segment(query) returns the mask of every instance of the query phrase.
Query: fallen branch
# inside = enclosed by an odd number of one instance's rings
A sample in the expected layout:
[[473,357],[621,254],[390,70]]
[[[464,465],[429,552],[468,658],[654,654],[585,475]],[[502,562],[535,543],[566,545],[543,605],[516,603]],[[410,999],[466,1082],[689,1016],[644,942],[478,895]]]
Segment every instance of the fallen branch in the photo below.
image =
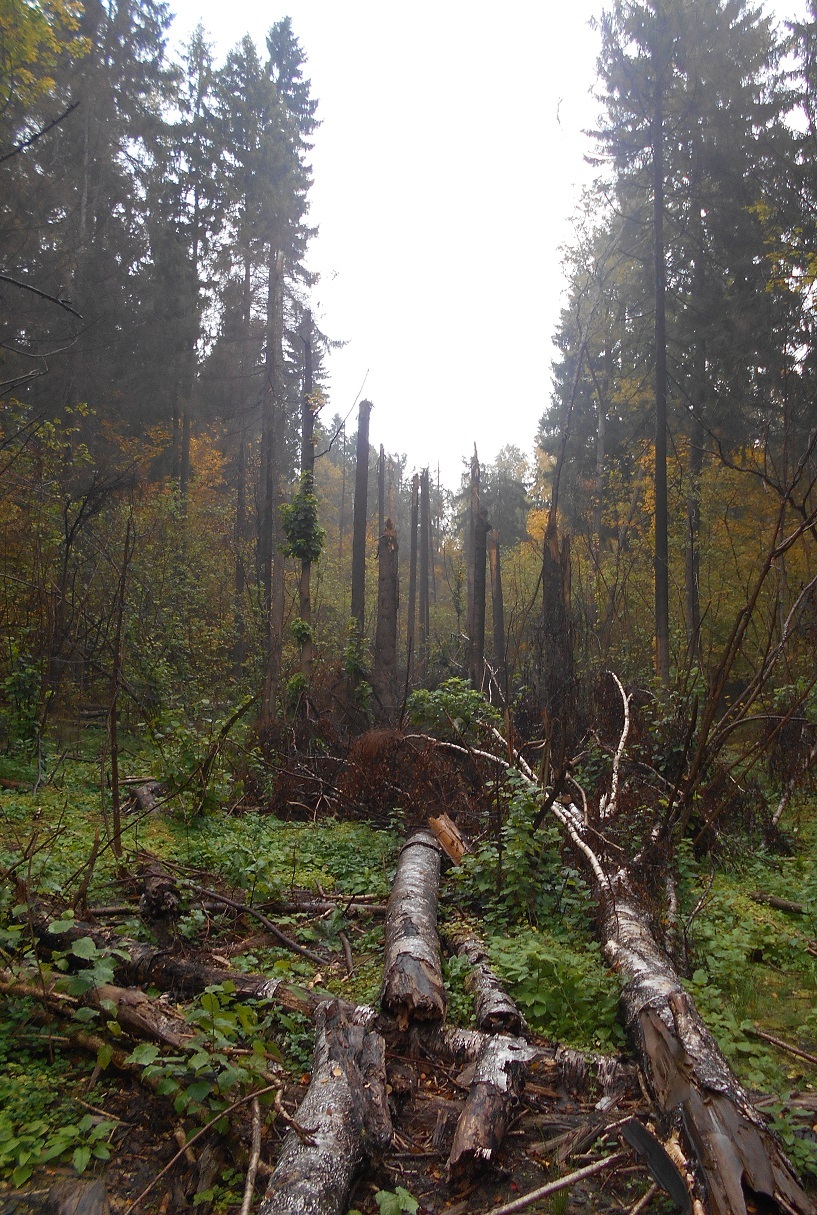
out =
[[261,1096],[279,1089],[281,1085],[270,1085],[239,1099],[223,1110],[218,1113],[186,1142],[149,1184],[125,1210],[122,1215],[130,1215],[140,1207],[144,1200],[153,1190],[158,1183],[189,1150],[203,1136],[219,1121],[246,1103],[256,1101]]
[[599,1173],[623,1163],[627,1158],[627,1153],[620,1152],[596,1162],[536,1189],[509,1203],[491,1209],[485,1215],[512,1215],[527,1208],[540,1200],[580,1182]]
[[808,1062],[814,1066],[817,1066],[817,1056],[807,1052],[783,1040],[778,1037],[755,1028],[750,1027],[745,1030],[746,1033],[771,1044],[791,1054]]
[[253,1096],[252,1105],[252,1139],[251,1150],[245,1180],[244,1193],[239,1215],[250,1215],[254,1193],[255,1181],[257,1174],[261,1148],[261,1123],[260,1106],[257,1096]]

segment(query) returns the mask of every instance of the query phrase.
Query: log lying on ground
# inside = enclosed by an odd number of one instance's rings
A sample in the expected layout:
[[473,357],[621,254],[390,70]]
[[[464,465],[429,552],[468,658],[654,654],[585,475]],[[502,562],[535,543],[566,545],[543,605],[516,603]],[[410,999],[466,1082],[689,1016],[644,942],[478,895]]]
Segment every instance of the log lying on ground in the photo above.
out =
[[477,1059],[465,1107],[458,1121],[448,1162],[448,1171],[451,1178],[459,1177],[482,1165],[492,1162],[503,1139],[524,1083],[524,1068],[537,1054],[520,1039],[497,1035],[486,1040]]
[[605,955],[628,980],[621,997],[627,1028],[638,1050],[648,1082],[660,1110],[668,1115],[678,1111],[700,1163],[713,1215],[747,1215],[746,1194],[762,1195],[789,1214],[814,1215],[816,1207],[802,1189],[782,1148],[752,1105],[683,987],[670,961],[654,939],[648,919],[624,873],[617,874],[604,910]]
[[321,1005],[316,1015],[316,1040],[311,1081],[308,1091],[296,1115],[297,1127],[288,1133],[258,1215],[344,1215],[351,1186],[366,1158],[383,1152],[390,1145],[392,1132],[385,1086],[385,1045],[382,1037],[371,1028],[376,1014],[372,1009],[358,1008],[349,1016],[347,1007],[335,1000]]
[[525,1031],[527,1027],[521,1012],[507,993],[491,968],[487,951],[483,943],[473,934],[462,935],[454,932],[452,938],[457,946],[459,956],[465,957],[472,968],[465,980],[466,989],[470,991],[474,999],[475,1018],[478,1028],[487,1033],[500,1033],[516,1035]]
[[328,993],[312,990],[255,974],[245,974],[235,970],[213,967],[188,958],[174,956],[166,950],[119,936],[111,930],[82,921],[73,921],[65,931],[51,932],[51,917],[38,905],[30,904],[31,923],[38,941],[49,952],[66,951],[72,943],[84,938],[90,938],[100,951],[110,953],[115,963],[114,977],[120,982],[140,986],[153,985],[163,990],[189,994],[199,993],[209,986],[228,982],[232,984],[237,998],[260,999],[273,999],[287,1010],[300,1012],[311,1017],[320,1003],[330,997]]
[[193,1036],[189,1025],[181,1016],[137,988],[124,988],[107,984],[90,990],[85,998],[87,1004],[102,1011],[117,1022],[126,1033],[136,1037],[159,1042],[177,1049],[185,1046]]
[[401,851],[394,884],[388,905],[385,929],[385,957],[381,1004],[385,1012],[395,1017],[401,1030],[407,1028],[410,1021],[443,1021],[446,1005],[437,928],[437,894],[440,866],[440,848],[432,833],[422,829],[409,839]]

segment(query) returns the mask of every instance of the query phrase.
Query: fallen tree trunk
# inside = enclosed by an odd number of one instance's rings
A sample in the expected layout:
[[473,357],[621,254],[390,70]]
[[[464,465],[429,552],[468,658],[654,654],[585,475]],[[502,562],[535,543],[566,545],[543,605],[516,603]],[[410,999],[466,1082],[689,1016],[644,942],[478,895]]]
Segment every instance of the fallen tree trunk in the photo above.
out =
[[788,1159],[741,1086],[681,984],[674,967],[653,936],[646,911],[640,904],[625,873],[619,872],[611,886],[612,897],[604,899],[604,950],[609,961],[627,980],[621,999],[627,1029],[637,1050],[653,1096],[661,1112],[679,1115],[699,1162],[713,1215],[747,1215],[746,1198],[753,1195],[762,1196],[789,1214],[814,1215],[815,1206],[802,1189]]
[[371,1028],[376,1013],[370,1008],[358,1008],[350,1015],[338,1001],[322,1004],[316,1015],[317,1028],[311,1083],[296,1116],[297,1126],[288,1133],[258,1215],[345,1215],[351,1184],[367,1158],[380,1153],[390,1145],[392,1132],[385,1086],[385,1045],[382,1037]]
[[[621,999],[625,1022],[658,1108],[681,1123],[696,1158],[712,1215],[748,1215],[746,1198],[756,1194],[788,1215],[817,1215],[817,1209],[803,1190],[782,1147],[753,1106],[687,994],[671,962],[653,934],[648,906],[639,899],[631,874],[644,869],[648,849],[662,849],[660,862],[665,869],[668,862],[665,827],[659,817],[641,852],[627,859],[624,845],[632,836],[631,824],[621,818],[617,799],[620,765],[628,733],[630,701],[616,675],[612,676],[622,696],[624,725],[613,757],[610,789],[593,811],[585,798],[583,809],[547,795],[523,758],[517,756],[520,772],[542,799],[542,810],[554,816],[584,863],[598,905],[605,956],[627,981]],[[490,753],[480,753],[493,763],[506,763]]]
[[138,989],[124,988],[107,984],[90,990],[85,997],[85,1003],[102,1011],[106,1017],[115,1020],[125,1032],[135,1037],[156,1041],[175,1048],[183,1048],[193,1037],[190,1027],[182,1017]]
[[405,1030],[411,1021],[442,1021],[445,1015],[446,1003],[437,930],[437,894],[440,866],[440,848],[431,831],[421,830],[409,839],[401,851],[395,881],[388,904],[385,928],[385,957],[381,1004],[385,1012],[394,1016],[401,1030]]
[[483,943],[473,935],[462,937],[454,934],[453,938],[458,947],[458,954],[469,961],[471,969],[465,981],[466,989],[470,991],[474,999],[475,1018],[478,1028],[487,1033],[500,1033],[518,1035],[526,1030],[527,1026],[521,1013],[491,969],[487,951]]
[[458,1121],[448,1162],[449,1177],[456,1178],[492,1161],[503,1139],[524,1083],[524,1068],[537,1054],[519,1039],[499,1035],[487,1038],[477,1059],[465,1107]]

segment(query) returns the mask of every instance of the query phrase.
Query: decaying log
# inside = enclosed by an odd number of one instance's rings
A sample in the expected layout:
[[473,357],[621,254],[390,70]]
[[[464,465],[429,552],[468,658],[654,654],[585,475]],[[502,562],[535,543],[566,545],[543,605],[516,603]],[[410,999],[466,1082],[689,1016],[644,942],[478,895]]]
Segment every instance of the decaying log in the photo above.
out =
[[[154,779],[150,779],[129,790],[129,803],[126,809],[143,813],[151,813],[161,808],[159,800],[164,794],[162,783]],[[131,782],[125,781],[119,781],[123,784]]]
[[337,1000],[322,1004],[316,1015],[316,1040],[311,1081],[307,1094],[296,1115],[297,1126],[287,1136],[258,1215],[344,1215],[352,1182],[367,1157],[383,1152],[390,1145],[392,1132],[385,1086],[385,1045],[381,1036],[372,1029],[375,1013],[370,1008],[355,1008],[351,1016]]
[[803,904],[759,891],[750,892],[750,898],[757,903],[769,906],[775,909],[784,911],[793,914],[801,915],[805,914],[805,908]]
[[395,1017],[401,1029],[406,1029],[410,1021],[443,1021],[446,1005],[437,928],[437,894],[440,866],[440,848],[431,831],[421,830],[411,837],[401,850],[396,877],[388,905],[385,929],[385,957],[381,1004],[384,1010]]
[[142,991],[134,988],[123,988],[107,984],[90,990],[85,998],[86,1003],[101,1010],[108,1016],[117,1021],[123,1030],[133,1036],[163,1043],[177,1049],[183,1047],[193,1036],[184,1018]]
[[477,1166],[492,1162],[503,1139],[523,1085],[525,1067],[536,1054],[519,1039],[498,1035],[487,1039],[477,1060],[465,1107],[458,1121],[448,1162],[449,1177],[460,1177]]
[[129,938],[124,938],[108,929],[82,921],[74,921],[66,931],[58,933],[50,931],[51,918],[37,904],[30,904],[31,924],[41,945],[48,951],[64,951],[76,940],[89,936],[101,951],[111,951],[115,965],[114,977],[120,982],[143,987],[153,985],[163,990],[189,994],[201,992],[208,986],[231,982],[236,998],[273,999],[287,1010],[300,1012],[311,1017],[319,1004],[329,997],[328,993],[284,983],[280,980],[207,965]]
[[483,943],[473,935],[462,936],[453,934],[459,955],[467,959],[472,969],[465,979],[465,987],[474,997],[475,1017],[478,1028],[487,1033],[502,1033],[517,1035],[527,1030],[527,1026],[520,1011],[503,987],[491,968],[487,951]]
[[46,1199],[45,1209],[46,1215],[111,1215],[105,1184],[101,1178],[92,1180],[67,1179],[57,1182],[50,1190]]
[[747,1215],[746,1195],[759,1194],[785,1211],[805,1215],[814,1215],[815,1207],[801,1187],[781,1147],[749,1100],[683,987],[671,963],[657,943],[649,927],[648,918],[622,873],[618,875],[604,915],[605,951],[609,960],[628,980],[621,996],[627,1029],[636,1046],[653,1095],[662,1113],[680,1113],[685,1131],[695,1151],[705,1181],[709,1206],[714,1215]]

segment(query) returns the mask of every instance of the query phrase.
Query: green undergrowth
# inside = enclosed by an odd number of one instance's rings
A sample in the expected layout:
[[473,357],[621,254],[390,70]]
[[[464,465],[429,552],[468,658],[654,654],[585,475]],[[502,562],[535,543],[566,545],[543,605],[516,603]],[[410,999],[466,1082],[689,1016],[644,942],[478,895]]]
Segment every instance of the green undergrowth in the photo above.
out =
[[484,938],[493,964],[534,1031],[577,1048],[612,1050],[623,1046],[624,1038],[617,1015],[620,986],[617,977],[605,966],[594,931],[594,907],[586,881],[565,852],[558,829],[547,821],[534,833],[531,826],[538,808],[527,783],[512,772],[494,792],[502,810],[502,824],[450,874],[449,915],[465,907],[474,926]]
[[[809,1119],[790,1104],[793,1093],[817,1091],[817,1066],[755,1036],[756,1029],[817,1055],[817,960],[807,949],[817,933],[814,896],[817,891],[817,825],[806,816],[793,855],[733,850],[714,870],[706,858],[696,863],[687,851],[682,852],[680,867],[681,912],[688,960],[686,985],[704,1019],[739,1078],[750,1090],[774,1096],[775,1102],[763,1107],[799,1169],[817,1178],[817,1146]],[[797,915],[777,910],[750,897],[755,891],[804,904],[807,914]]]
[[[817,934],[817,824],[803,811],[791,856],[734,847],[713,864],[683,848],[679,860],[681,968],[699,1009],[741,1080],[751,1089],[775,1096],[764,1108],[800,1169],[817,1175],[816,1144],[792,1104],[791,1093],[817,1088],[817,1069],[755,1036],[756,1027],[817,1054],[817,959],[806,950]],[[546,820],[534,834],[531,825],[538,807],[526,783],[512,773],[490,792],[493,809],[484,837],[444,881],[441,911],[453,927],[465,922],[485,940],[492,962],[535,1032],[578,1048],[613,1051],[626,1045],[618,1014],[620,980],[605,965],[595,933],[595,908],[587,884],[555,825]],[[235,941],[235,916],[196,908],[196,884],[227,884],[243,902],[260,906],[294,900],[305,892],[388,897],[403,833],[398,813],[390,830],[341,821],[284,822],[257,812],[192,814],[181,806],[170,812],[124,821],[125,868],[132,873],[138,853],[148,851],[176,865],[184,904],[177,931],[184,942],[208,945],[214,954]],[[308,1019],[265,1002],[236,1002],[228,984],[212,988],[182,1010],[194,1037],[189,1050],[173,1052],[145,1043],[132,1048],[131,1060],[153,1078],[177,1115],[208,1115],[264,1083],[265,1074],[279,1066],[298,1076],[310,1069],[313,1034]],[[88,1071],[69,1060],[47,1034],[29,1024],[33,1008],[24,1001],[6,1001],[0,1039],[0,1180],[22,1185],[35,1167],[51,1160],[87,1170],[104,1164],[116,1128],[77,1105]],[[81,757],[54,763],[43,787],[0,791],[0,863],[25,878],[31,890],[71,909],[98,832],[101,846],[87,893],[90,905],[122,900],[102,812],[98,762]],[[259,939],[226,959],[232,967],[334,992],[356,1002],[376,1002],[382,973],[382,919],[345,917],[339,909],[307,918],[275,909],[271,914],[284,931],[328,958],[324,967]],[[48,963],[73,993],[111,973],[112,959],[98,954],[88,937]],[[8,882],[0,891],[0,962],[33,973],[23,920],[12,918],[15,896]],[[465,960],[452,956],[443,961],[451,1022],[470,1026],[473,1015]],[[781,912],[750,898],[755,890],[803,903],[803,916]],[[120,925],[122,935],[150,939],[148,928],[136,916]],[[350,977],[342,961],[342,932],[351,940],[355,966]],[[100,1015],[80,1008],[77,1019],[93,1032],[100,1028]],[[128,765],[149,773],[151,760],[132,755]]]

